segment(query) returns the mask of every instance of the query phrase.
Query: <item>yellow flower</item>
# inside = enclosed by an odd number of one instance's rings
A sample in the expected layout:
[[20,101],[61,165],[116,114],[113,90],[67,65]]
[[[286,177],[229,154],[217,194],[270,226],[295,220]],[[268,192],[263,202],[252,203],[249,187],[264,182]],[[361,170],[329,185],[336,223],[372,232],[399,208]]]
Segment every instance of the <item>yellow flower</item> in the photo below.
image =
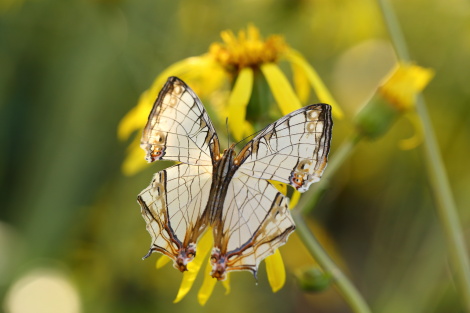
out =
[[[187,58],[172,65],[163,71],[155,80],[151,87],[141,95],[137,105],[121,121],[118,130],[118,137],[123,140],[127,139],[133,132],[143,129],[152,106],[161,88],[169,76],[176,76],[182,79],[202,98],[218,96],[222,106],[213,108],[220,122],[228,116],[231,133],[238,140],[255,132],[251,121],[256,118],[248,114],[249,105],[257,85],[261,80],[265,81],[282,114],[285,115],[305,105],[310,95],[310,87],[314,90],[319,101],[331,104],[336,117],[341,117],[343,113],[318,75],[301,54],[288,46],[281,36],[273,35],[264,40],[256,27],[249,25],[246,30],[241,30],[237,36],[231,31],[221,32],[222,42],[212,43],[208,52],[200,56]],[[207,230],[198,244],[198,254],[188,266],[188,271],[183,274],[183,279],[175,302],[180,301],[191,288],[204,261],[208,262],[206,256],[212,246],[212,232]],[[276,250],[274,254],[265,259],[268,279],[274,293],[284,286],[286,275],[280,251]],[[130,175],[142,169],[146,164],[139,147],[140,133],[129,147],[128,155],[122,167],[124,173]],[[216,280],[206,273],[203,284],[198,295],[199,304],[204,305],[212,293]],[[277,64],[281,61],[288,61],[292,69],[294,88]],[[157,261],[157,269],[163,266],[170,260],[164,256]],[[300,193],[294,192],[291,202],[291,208],[297,203]],[[223,283],[228,293],[230,289],[228,279]],[[210,273],[210,263],[206,263],[205,271]],[[263,93],[261,97],[268,98],[268,94]],[[220,95],[226,95],[221,101]]]
[[386,99],[397,109],[401,111],[406,111],[414,108],[415,96],[424,89],[434,75],[434,71],[412,64],[407,64],[399,63],[392,71],[388,78],[384,80],[383,84],[379,87],[378,92]]
[[[282,114],[285,115],[301,107],[303,102],[309,99],[309,84],[314,88],[320,101],[333,105],[333,113],[338,117],[342,117],[342,112],[321,80],[316,72],[300,54],[288,46],[282,37],[277,35],[270,36],[265,40],[261,37],[259,31],[256,27],[249,25],[246,31],[240,31],[236,37],[232,31],[225,31],[220,34],[224,43],[213,43],[209,50],[209,55],[219,64],[223,67],[228,74],[236,79],[233,89],[228,102],[228,115],[232,134],[238,139],[251,134],[252,130],[246,123],[245,115],[253,86],[253,76],[261,72],[266,80]],[[291,63],[294,75],[293,79],[297,93],[293,89],[289,81],[277,65],[280,60],[286,60]]]
[[414,127],[415,132],[412,137],[400,141],[399,145],[401,149],[406,150],[412,149],[418,146],[423,141],[423,132],[420,118],[419,118],[414,110],[415,96],[425,88],[434,75],[434,71],[412,64],[403,64],[399,63],[395,68],[387,80],[379,87],[378,92],[394,106],[399,111],[403,111]]
[[[227,92],[228,96],[220,102],[226,105],[221,108],[213,108],[218,114],[218,119],[223,122],[228,115],[231,134],[238,140],[253,133],[253,127],[247,120],[247,108],[250,101],[257,76],[263,75],[282,114],[285,115],[307,104],[310,92],[310,86],[315,91],[318,101],[330,104],[333,108],[333,114],[338,118],[342,117],[343,113],[316,72],[301,54],[287,45],[281,36],[273,35],[264,40],[256,27],[249,25],[246,30],[241,30],[236,37],[230,30],[221,32],[222,41],[211,45],[208,52],[200,56],[187,58],[168,67],[157,77],[151,87],[142,94],[136,107],[129,111],[121,121],[118,128],[118,137],[122,140],[126,140],[133,132],[143,129],[154,101],[163,85],[169,76],[177,76],[183,80],[202,98],[207,98],[216,94],[221,95],[214,92],[225,90],[233,85],[232,89]],[[141,157],[138,140],[130,147],[128,155],[122,166],[123,172],[128,175],[133,174],[146,166],[145,160]],[[294,88],[276,63],[286,61],[290,63],[292,69]]]
[[396,119],[402,114],[410,120],[415,129],[415,133],[413,137],[400,142],[401,149],[410,149],[415,147],[422,142],[422,130],[420,120],[416,115],[414,108],[415,99],[417,94],[423,90],[432,78],[435,73],[431,70],[412,64],[399,63],[383,81],[376,93],[358,115],[356,119],[356,123],[362,135],[372,139],[382,136],[391,126]]

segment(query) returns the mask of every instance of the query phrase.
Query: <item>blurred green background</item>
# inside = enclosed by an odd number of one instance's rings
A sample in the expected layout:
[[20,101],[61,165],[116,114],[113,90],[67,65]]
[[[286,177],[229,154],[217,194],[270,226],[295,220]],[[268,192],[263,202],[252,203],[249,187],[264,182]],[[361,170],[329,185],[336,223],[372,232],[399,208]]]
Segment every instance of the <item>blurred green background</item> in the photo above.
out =
[[[0,0],[0,299],[6,312],[166,312],[175,310],[190,312],[351,312],[334,287],[318,293],[302,292],[293,274],[311,262],[298,238],[293,236],[281,250],[287,267],[287,284],[278,294],[272,294],[262,265],[257,285],[249,272],[232,274],[232,292],[226,296],[220,283],[204,308],[196,300],[200,279],[182,303],[173,304],[182,275],[170,266],[155,271],[156,255],[142,262],[150,242],[135,196],[147,185],[158,166],[153,165],[133,177],[125,177],[120,169],[129,142],[117,141],[116,131],[119,121],[137,102],[139,96],[163,69],[181,59],[206,52],[211,42],[220,41],[219,32],[227,28],[237,31],[252,21],[265,36],[281,33],[290,45],[301,52],[317,70],[346,113],[346,119],[335,121],[331,155],[352,130],[351,120],[396,61],[376,2],[371,0],[245,0],[233,1],[69,0]],[[407,119],[400,119],[384,137],[374,142],[362,142],[353,155],[334,178],[332,185],[311,217],[326,234],[339,257],[336,258],[375,312],[393,313],[442,312],[463,312],[449,269],[446,246],[429,186],[420,149],[404,151],[398,148],[398,141],[412,136],[415,130]],[[398,0],[393,2],[414,60],[420,65],[435,69],[436,75],[424,93],[437,134],[466,237],[470,242],[470,168],[468,164],[470,149],[470,67],[470,3],[465,0]],[[35,303],[34,309],[28,308],[27,303]]]

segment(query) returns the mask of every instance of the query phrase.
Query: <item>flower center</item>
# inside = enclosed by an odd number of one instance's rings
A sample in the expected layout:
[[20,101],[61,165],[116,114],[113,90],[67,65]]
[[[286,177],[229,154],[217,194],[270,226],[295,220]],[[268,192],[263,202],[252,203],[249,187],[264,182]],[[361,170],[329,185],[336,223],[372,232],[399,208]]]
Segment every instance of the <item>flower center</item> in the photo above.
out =
[[246,32],[243,30],[239,31],[238,38],[232,31],[222,31],[221,36],[224,43],[214,43],[210,46],[209,53],[217,62],[230,72],[236,72],[245,67],[250,67],[255,68],[264,63],[276,62],[287,47],[283,38],[277,35],[273,35],[264,40],[260,35],[259,31],[256,27],[249,25]]

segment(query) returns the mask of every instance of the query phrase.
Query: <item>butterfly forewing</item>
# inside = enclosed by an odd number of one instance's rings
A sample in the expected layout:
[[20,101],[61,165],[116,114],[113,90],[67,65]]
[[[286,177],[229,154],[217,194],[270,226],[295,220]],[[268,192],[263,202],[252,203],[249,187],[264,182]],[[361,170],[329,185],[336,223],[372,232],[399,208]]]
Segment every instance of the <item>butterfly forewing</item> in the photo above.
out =
[[182,81],[175,77],[170,77],[161,91],[150,114],[141,139],[141,146],[147,153],[146,158],[148,162],[152,162],[156,160],[169,160],[182,162],[187,164],[200,165],[211,165],[213,156],[219,153],[219,145],[217,136],[214,128],[200,100],[190,88]]
[[302,192],[306,191],[312,183],[317,182],[321,177],[327,163],[327,157],[330,146],[332,123],[330,106],[326,104],[315,104],[297,110],[268,126],[246,145],[239,155],[240,171],[248,175],[262,179],[274,180],[289,184]]

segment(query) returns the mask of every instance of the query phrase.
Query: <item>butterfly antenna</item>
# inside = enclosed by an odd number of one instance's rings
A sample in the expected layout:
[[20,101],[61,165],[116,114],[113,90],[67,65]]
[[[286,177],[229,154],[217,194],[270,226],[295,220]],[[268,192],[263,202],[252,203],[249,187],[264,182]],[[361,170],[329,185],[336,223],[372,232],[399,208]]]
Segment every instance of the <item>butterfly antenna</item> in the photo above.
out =
[[248,139],[249,138],[254,136],[258,134],[264,130],[263,128],[262,130],[256,131],[256,132],[249,135],[244,138],[236,143],[235,146]]

